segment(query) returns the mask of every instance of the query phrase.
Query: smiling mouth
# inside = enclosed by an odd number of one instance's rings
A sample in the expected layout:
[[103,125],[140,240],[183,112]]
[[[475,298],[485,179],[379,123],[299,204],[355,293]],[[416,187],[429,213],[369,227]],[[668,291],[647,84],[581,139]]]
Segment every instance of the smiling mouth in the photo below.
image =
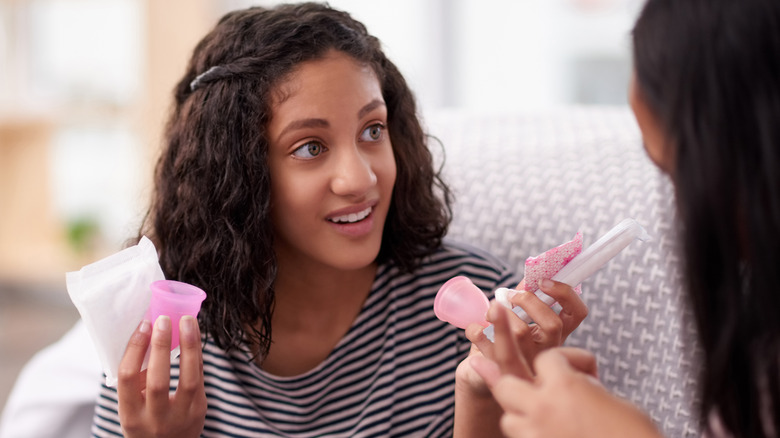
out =
[[356,213],[352,213],[347,215],[339,216],[327,219],[332,222],[341,224],[342,223],[353,223],[358,222],[366,218],[372,212],[372,207],[369,207],[364,210]]

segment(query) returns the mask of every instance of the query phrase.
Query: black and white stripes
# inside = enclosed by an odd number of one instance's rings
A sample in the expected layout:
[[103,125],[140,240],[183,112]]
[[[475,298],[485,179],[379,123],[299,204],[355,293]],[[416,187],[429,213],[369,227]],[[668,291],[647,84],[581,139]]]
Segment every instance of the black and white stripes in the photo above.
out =
[[[462,331],[437,319],[433,312],[434,297],[442,283],[456,275],[465,275],[488,294],[498,287],[513,287],[520,281],[499,261],[473,248],[448,243],[413,274],[402,275],[392,266],[380,266],[371,292],[361,312],[346,335],[320,365],[306,373],[295,377],[278,377],[262,371],[245,352],[234,351],[227,354],[206,339],[203,351],[208,409],[203,437],[393,437],[425,437],[452,436],[455,368],[466,355],[470,346]],[[101,437],[122,436],[117,414],[116,391],[103,387],[96,412],[92,436]],[[172,370],[172,388],[176,385],[178,369],[175,363]]]

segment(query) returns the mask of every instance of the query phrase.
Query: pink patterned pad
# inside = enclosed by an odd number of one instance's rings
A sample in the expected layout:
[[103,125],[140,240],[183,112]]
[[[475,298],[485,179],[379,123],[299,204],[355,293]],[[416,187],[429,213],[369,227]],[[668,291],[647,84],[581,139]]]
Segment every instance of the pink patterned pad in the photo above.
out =
[[[538,290],[538,281],[542,279],[550,279],[569,262],[582,251],[582,233],[578,232],[572,240],[549,250],[535,257],[528,257],[525,263],[525,290],[532,292]],[[581,288],[579,284],[573,289],[576,293],[581,294]]]

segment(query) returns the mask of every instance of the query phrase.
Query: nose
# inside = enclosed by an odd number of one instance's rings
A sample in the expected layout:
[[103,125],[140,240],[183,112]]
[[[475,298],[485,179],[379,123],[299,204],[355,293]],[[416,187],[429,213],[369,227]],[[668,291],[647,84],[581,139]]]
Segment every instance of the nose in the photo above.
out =
[[336,160],[331,186],[332,193],[342,196],[362,196],[372,187],[376,185],[377,181],[377,176],[373,169],[372,164],[371,157],[361,151],[358,145],[351,145],[348,147],[339,148],[339,152]]

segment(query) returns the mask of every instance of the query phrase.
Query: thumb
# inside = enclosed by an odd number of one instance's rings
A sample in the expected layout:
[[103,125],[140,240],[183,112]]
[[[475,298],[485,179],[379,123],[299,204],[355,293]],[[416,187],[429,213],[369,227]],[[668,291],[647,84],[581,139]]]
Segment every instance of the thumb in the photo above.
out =
[[589,375],[597,379],[598,379],[598,369],[596,357],[590,352],[584,349],[569,347],[559,347],[558,351],[567,361],[572,368],[578,371]]
[[570,363],[565,353],[561,351],[561,348],[551,348],[538,354],[534,361],[534,367],[537,372],[537,377],[540,379],[548,379],[560,376],[568,375],[577,372]]
[[537,376],[541,379],[554,379],[577,374],[584,374],[590,380],[598,384],[597,368],[595,356],[585,350],[575,348],[563,347],[558,347],[547,350],[539,354],[534,362],[535,369],[537,370]]

